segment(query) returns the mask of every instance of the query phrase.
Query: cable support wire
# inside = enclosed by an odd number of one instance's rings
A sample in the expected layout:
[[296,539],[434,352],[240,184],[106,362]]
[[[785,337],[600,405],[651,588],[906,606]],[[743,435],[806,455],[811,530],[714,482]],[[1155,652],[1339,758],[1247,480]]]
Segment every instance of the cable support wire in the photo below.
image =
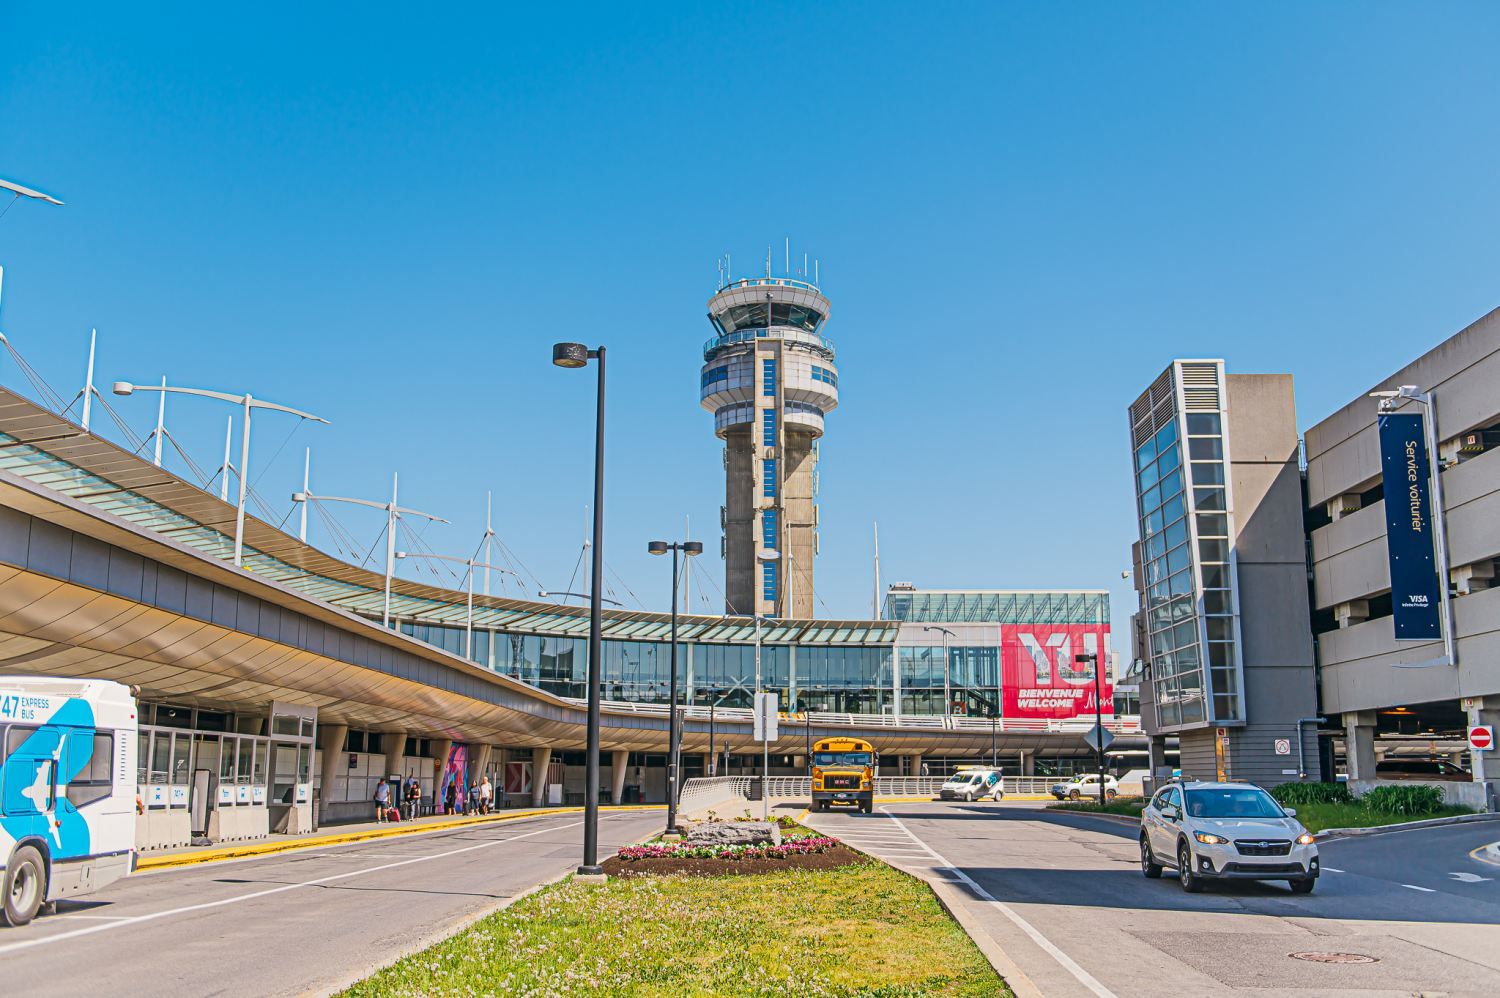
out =
[[30,365],[9,340],[6,338],[1,341],[18,368],[31,385],[45,406],[58,415],[64,415],[64,406],[61,397],[39,373]]

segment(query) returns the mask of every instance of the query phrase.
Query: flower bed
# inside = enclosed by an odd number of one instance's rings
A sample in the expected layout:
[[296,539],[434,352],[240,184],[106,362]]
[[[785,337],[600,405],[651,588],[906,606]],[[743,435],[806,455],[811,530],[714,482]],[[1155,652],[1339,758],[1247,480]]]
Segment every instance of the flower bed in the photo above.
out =
[[839,844],[837,840],[826,836],[806,835],[786,838],[778,845],[770,843],[751,845],[694,845],[688,842],[657,842],[622,848],[617,855],[622,862],[634,862],[642,860],[671,858],[690,859],[719,859],[736,861],[804,855],[827,852]]

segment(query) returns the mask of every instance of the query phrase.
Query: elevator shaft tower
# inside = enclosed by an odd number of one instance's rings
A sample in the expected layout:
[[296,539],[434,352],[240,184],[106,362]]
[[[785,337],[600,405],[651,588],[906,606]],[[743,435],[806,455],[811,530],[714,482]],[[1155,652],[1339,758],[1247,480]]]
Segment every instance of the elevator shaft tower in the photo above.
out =
[[826,414],[838,405],[838,375],[833,344],[822,333],[832,305],[815,284],[791,278],[764,277],[727,282],[708,302],[708,317],[716,334],[705,344],[700,403],[715,416],[715,432],[725,443],[726,501],[721,513],[726,574],[726,612],[806,619],[814,616],[814,559],[818,551],[818,448]]

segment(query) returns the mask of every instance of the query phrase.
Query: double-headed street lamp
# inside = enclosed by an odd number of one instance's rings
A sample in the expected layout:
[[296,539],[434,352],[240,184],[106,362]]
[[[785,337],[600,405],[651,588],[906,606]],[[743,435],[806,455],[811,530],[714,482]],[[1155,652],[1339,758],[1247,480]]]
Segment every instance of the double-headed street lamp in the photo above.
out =
[[597,383],[595,461],[587,682],[587,743],[583,861],[577,871],[578,876],[596,879],[604,876],[597,857],[598,832],[601,675],[602,587],[604,432],[604,414],[606,371],[606,349],[602,345],[592,350],[580,343],[556,343],[553,348],[553,363],[557,366],[572,369],[584,368],[591,359],[597,361]]
[[945,716],[950,715],[952,706],[950,669],[948,639],[957,636],[949,629],[934,625],[927,625],[923,627],[923,631],[939,631],[944,635],[943,640],[944,711]]
[[475,567],[511,574],[520,579],[518,574],[507,568],[479,561],[474,558],[462,558],[432,553],[421,553],[398,551],[394,554],[395,559],[418,558],[447,561],[467,565],[467,597],[465,643],[465,659],[472,659],[473,606],[474,593],[473,580]]
[[1105,805],[1107,800],[1105,771],[1104,732],[1102,725],[1102,711],[1101,698],[1102,694],[1100,656],[1097,652],[1075,654],[1076,663],[1092,662],[1095,685],[1095,712],[1096,716],[1095,735],[1099,781],[1099,803],[1102,809]]
[[340,502],[386,510],[387,515],[386,538],[386,558],[382,623],[382,627],[389,627],[391,616],[391,590],[396,557],[395,540],[396,524],[402,513],[419,516],[433,522],[448,523],[446,519],[418,510],[397,505],[399,475],[393,472],[392,496],[388,503],[348,497],[315,495],[305,491],[292,494],[292,501],[305,504],[311,501],[328,502]]
[[115,381],[112,387],[114,395],[128,396],[137,391],[150,391],[201,396],[225,401],[243,407],[241,458],[239,470],[239,484],[235,531],[233,565],[241,568],[243,560],[243,535],[249,475],[249,453],[252,410],[260,408],[284,412],[325,424],[330,421],[303,411],[253,398],[248,392],[240,396],[209,390],[166,386],[137,385],[123,381]]
[[[552,597],[571,597],[583,599],[588,599],[590,595],[566,591],[556,591],[540,590],[537,595],[539,599],[548,599]],[[624,607],[621,602],[611,599],[601,597],[601,602],[608,603],[617,607]]]
[[672,555],[671,637],[669,661],[669,735],[667,789],[668,794],[666,834],[680,834],[677,827],[678,781],[678,756],[680,736],[680,726],[678,710],[677,629],[678,612],[677,603],[679,552],[687,559],[702,553],[703,545],[695,541],[670,542],[655,540],[648,543],[648,552],[653,555],[665,555],[670,551]]

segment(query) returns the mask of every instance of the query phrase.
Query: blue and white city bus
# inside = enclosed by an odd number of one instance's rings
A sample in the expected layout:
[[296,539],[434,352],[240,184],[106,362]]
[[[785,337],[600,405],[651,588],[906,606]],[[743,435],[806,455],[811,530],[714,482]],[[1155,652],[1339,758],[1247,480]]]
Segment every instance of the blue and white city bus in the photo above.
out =
[[99,889],[132,871],[135,861],[137,706],[129,687],[111,681],[0,675],[0,860],[5,863],[0,875],[0,918],[14,926],[30,922],[45,903]]

